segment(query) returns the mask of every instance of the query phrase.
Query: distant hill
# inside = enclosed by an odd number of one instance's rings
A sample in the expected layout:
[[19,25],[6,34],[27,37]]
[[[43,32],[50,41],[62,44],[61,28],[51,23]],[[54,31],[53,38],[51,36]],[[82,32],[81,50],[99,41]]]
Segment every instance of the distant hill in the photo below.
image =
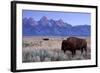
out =
[[43,16],[39,21],[35,21],[34,18],[23,18],[23,22],[22,20],[23,24],[23,36],[90,36],[91,34],[90,35],[91,31],[91,26],[89,25],[82,25],[72,26],[71,24],[63,22],[63,20],[62,19],[56,20],[51,19],[47,20],[49,19],[45,16]]

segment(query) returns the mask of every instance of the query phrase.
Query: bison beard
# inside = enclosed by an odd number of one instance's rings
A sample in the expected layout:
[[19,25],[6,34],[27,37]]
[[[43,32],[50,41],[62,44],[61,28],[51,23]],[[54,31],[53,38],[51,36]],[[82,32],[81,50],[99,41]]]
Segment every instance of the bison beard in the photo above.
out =
[[76,50],[81,50],[81,52],[82,54],[84,49],[87,53],[87,43],[85,39],[82,39],[74,37],[71,37],[67,38],[67,40],[63,40],[62,43],[61,50],[63,50],[65,54],[66,50],[68,50],[72,52],[72,56],[76,54]]

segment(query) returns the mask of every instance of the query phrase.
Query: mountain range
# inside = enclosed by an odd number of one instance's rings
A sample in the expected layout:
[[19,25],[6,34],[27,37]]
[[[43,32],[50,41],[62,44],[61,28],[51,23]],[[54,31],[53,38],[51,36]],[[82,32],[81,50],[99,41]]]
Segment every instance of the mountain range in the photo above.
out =
[[91,34],[90,35],[91,31],[91,26],[89,25],[79,25],[73,26],[70,24],[66,22],[65,22],[61,19],[57,20],[49,19],[45,16],[43,16],[40,20],[36,21],[35,19],[30,17],[31,18],[24,18],[22,19],[23,29],[23,36],[90,36]]

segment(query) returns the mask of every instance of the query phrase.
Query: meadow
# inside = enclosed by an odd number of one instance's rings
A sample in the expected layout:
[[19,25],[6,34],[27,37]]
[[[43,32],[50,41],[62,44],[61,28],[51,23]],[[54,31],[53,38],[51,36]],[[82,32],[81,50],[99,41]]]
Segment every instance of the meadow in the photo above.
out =
[[[69,61],[74,60],[84,60],[91,59],[91,46],[90,48],[91,42],[90,37],[80,37],[86,39],[88,45],[87,46],[87,53],[84,51],[81,55],[81,51],[80,50],[76,50],[76,53],[73,57],[72,54],[70,51],[66,51],[65,53],[61,50],[61,46],[62,40],[67,39],[67,37],[49,37],[49,40],[44,40],[44,38],[42,37],[23,37],[23,43],[22,47],[23,45],[22,52],[22,60],[24,63],[29,62],[41,62],[56,61],[67,61],[71,60]],[[45,38],[47,38],[46,36]]]

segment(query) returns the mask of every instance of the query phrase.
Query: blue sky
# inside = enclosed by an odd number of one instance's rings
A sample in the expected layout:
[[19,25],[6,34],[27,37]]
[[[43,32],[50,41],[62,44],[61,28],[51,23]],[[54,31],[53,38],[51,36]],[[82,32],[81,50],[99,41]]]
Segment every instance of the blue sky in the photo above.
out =
[[89,13],[85,13],[71,12],[61,12],[47,11],[42,11],[28,10],[23,10],[22,13],[22,18],[28,17],[27,18],[31,17],[35,19],[34,20],[38,21],[39,19],[40,21],[40,17],[41,19],[44,15],[45,16],[49,19],[57,20],[62,19],[63,21],[68,23],[72,25],[72,26],[79,25],[91,25],[91,14]]

